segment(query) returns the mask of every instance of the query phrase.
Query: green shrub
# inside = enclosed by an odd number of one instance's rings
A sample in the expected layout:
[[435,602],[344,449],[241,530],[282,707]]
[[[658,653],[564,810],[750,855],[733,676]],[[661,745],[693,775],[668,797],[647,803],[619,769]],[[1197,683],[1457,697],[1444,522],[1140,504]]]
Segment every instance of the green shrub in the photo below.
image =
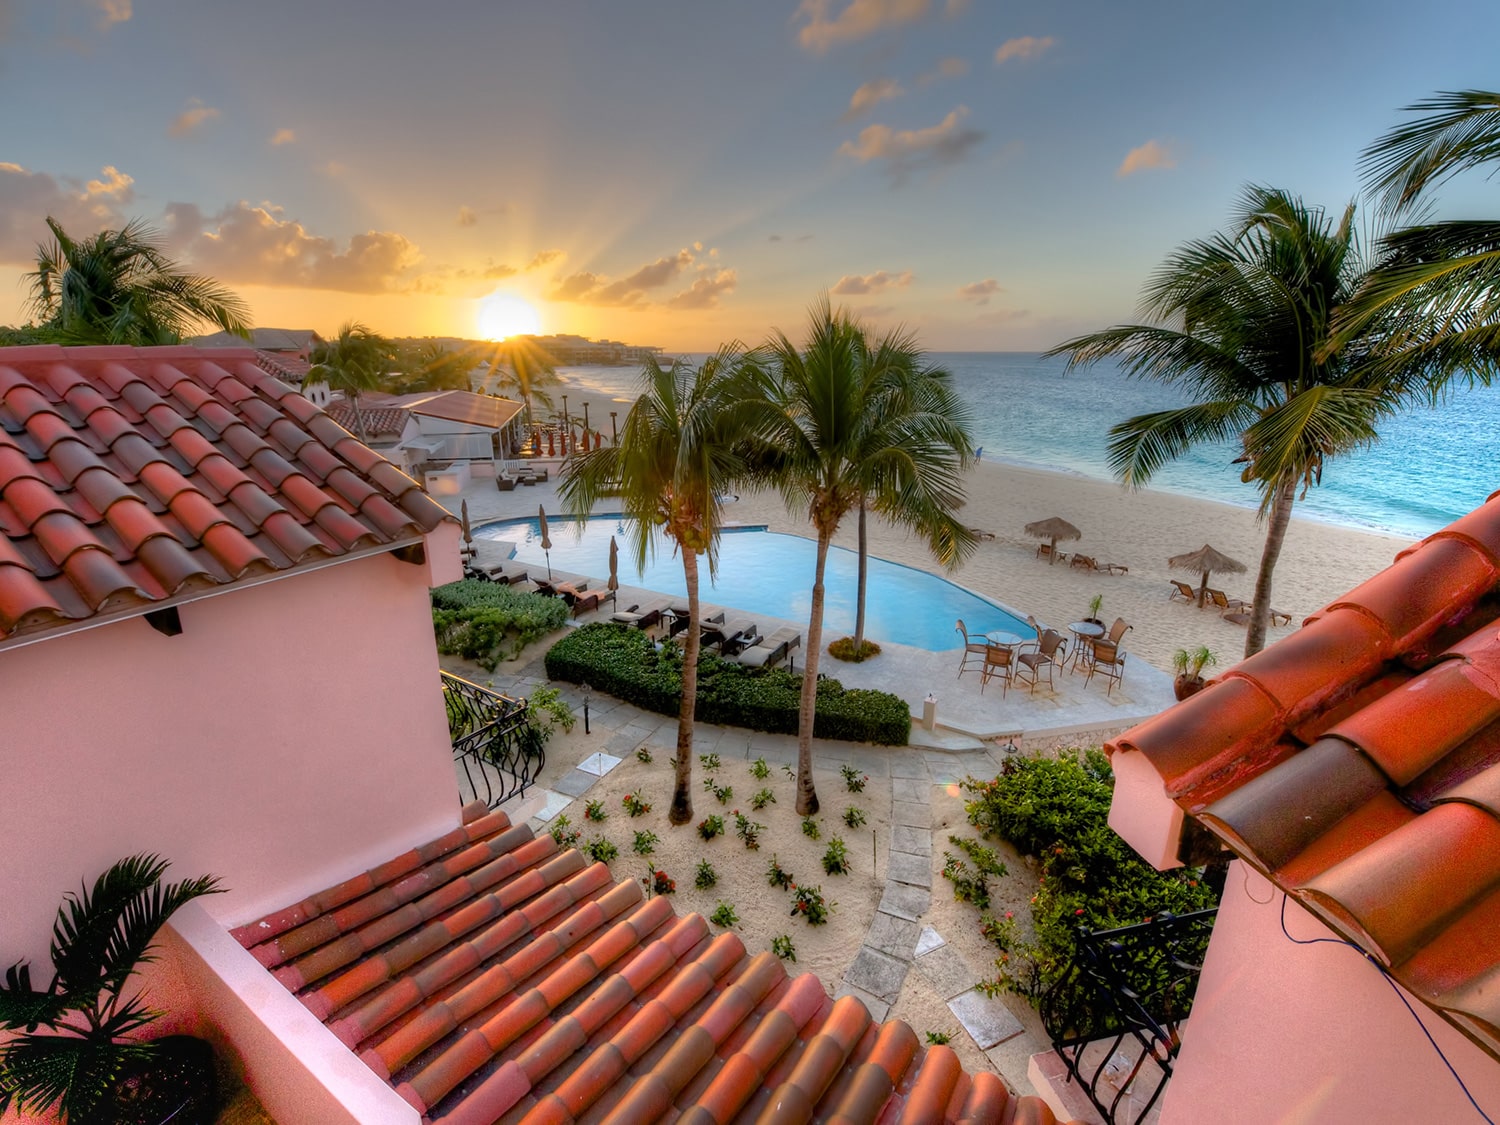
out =
[[864,825],[867,819],[863,810],[856,806],[850,806],[844,811],[843,819],[847,827],[854,829]]
[[786,889],[794,884],[794,877],[781,866],[778,859],[773,854],[773,859],[768,867],[767,874],[769,885],[782,889]]
[[952,1039],[952,1033],[945,1031],[927,1031],[925,1034],[925,1040],[928,1045],[945,1045],[950,1043]]
[[770,768],[763,756],[759,757],[751,763],[749,768],[753,778],[757,780],[764,780],[770,775]]
[[819,839],[821,834],[819,824],[813,817],[809,815],[803,818],[801,822],[801,828],[804,835],[809,838],[815,840]]
[[593,860],[607,863],[611,862],[618,857],[618,849],[616,845],[602,836],[596,836],[584,843],[579,849]]
[[844,841],[838,837],[833,837],[829,843],[822,859],[822,863],[827,874],[847,874],[851,869]]
[[[1036,1002],[1047,988],[1066,973],[1075,954],[1078,929],[1107,930],[1144,922],[1163,913],[1184,914],[1216,906],[1216,897],[1193,868],[1160,872],[1143,861],[1107,824],[1114,779],[1107,759],[1098,749],[1052,758],[1008,758],[1001,774],[991,781],[964,780],[968,818],[986,837],[999,836],[1039,861],[1040,887],[1032,902],[1032,938],[1021,937],[1012,918],[981,917],[981,932],[1001,950],[996,980],[985,982],[991,991],[1010,989]],[[988,861],[1000,866],[989,848],[955,839],[980,868],[981,879]],[[1150,992],[1152,980],[1136,981],[1142,992]]]
[[717,879],[717,874],[711,863],[707,860],[701,860],[697,866],[695,878],[695,886],[701,890],[709,889],[716,885]]
[[739,920],[737,913],[732,905],[721,900],[708,919],[716,925],[728,929],[736,925]]
[[660,842],[660,837],[654,831],[647,830],[634,833],[633,850],[640,855],[648,855],[653,854],[656,844]]
[[725,823],[722,816],[715,814],[707,817],[699,823],[697,827],[700,835],[704,840],[711,840],[725,831]]
[[471,659],[492,672],[502,658],[517,656],[524,646],[563,627],[568,617],[568,607],[559,599],[516,591],[507,586],[482,580],[466,579],[431,590],[432,619],[439,652]]
[[776,803],[776,799],[770,788],[763,788],[753,795],[750,799],[751,808],[755,811],[761,811],[768,803]]
[[[681,689],[681,652],[670,644],[658,651],[643,631],[611,623],[593,623],[573,631],[553,645],[545,657],[546,674],[550,680],[577,683],[586,682],[640,708],[662,714],[677,715]],[[785,734],[797,733],[801,677],[785,669],[750,669],[706,651],[699,658],[699,684],[696,714],[699,721]],[[862,689],[846,689],[834,678],[818,682],[814,733],[816,737],[904,746],[911,731],[908,704],[892,694]]]
[[827,647],[828,653],[836,659],[847,662],[860,662],[880,654],[881,650],[878,644],[868,639],[864,640],[858,654],[856,654],[853,637],[846,636],[831,642]]
[[785,961],[796,962],[795,948],[790,935],[783,934],[772,938],[771,950],[776,957]]

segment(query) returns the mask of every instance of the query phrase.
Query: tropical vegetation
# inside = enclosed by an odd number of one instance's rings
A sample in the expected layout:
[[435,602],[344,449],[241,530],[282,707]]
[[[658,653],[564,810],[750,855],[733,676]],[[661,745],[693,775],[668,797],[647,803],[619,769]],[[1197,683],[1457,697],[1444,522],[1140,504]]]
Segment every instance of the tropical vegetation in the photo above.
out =
[[556,373],[556,364],[551,354],[534,340],[524,337],[515,337],[495,343],[485,359],[489,369],[483,384],[484,391],[524,402],[528,427],[534,424],[535,407],[550,413],[557,409],[551,392],[563,384]]
[[626,415],[619,443],[577,455],[566,462],[558,493],[570,513],[583,520],[603,496],[614,496],[626,516],[634,518],[628,536],[638,568],[658,549],[657,531],[673,544],[682,561],[690,620],[684,639],[677,741],[677,780],[668,820],[677,826],[691,821],[692,746],[700,638],[699,559],[705,557],[711,577],[717,570],[719,536],[723,522],[722,499],[747,474],[744,452],[749,415],[744,404],[745,361],[736,345],[727,345],[696,368],[678,363],[667,369],[650,359],[642,375],[643,390]]
[[432,619],[438,652],[474,661],[492,672],[502,659],[513,658],[528,644],[565,626],[569,609],[561,599],[515,590],[508,586],[484,580],[464,579],[431,590]]
[[1243,480],[1259,489],[1267,532],[1253,597],[1245,654],[1259,652],[1265,642],[1271,606],[1272,579],[1296,498],[1320,481],[1326,460],[1377,440],[1377,424],[1421,393],[1428,394],[1460,370],[1454,352],[1407,348],[1396,363],[1386,349],[1387,335],[1398,328],[1396,314],[1371,314],[1339,336],[1334,321],[1366,282],[1372,268],[1355,230],[1353,202],[1336,218],[1280,190],[1256,186],[1246,189],[1228,232],[1188,243],[1170,255],[1146,285],[1142,305],[1153,323],[1123,325],[1071,339],[1047,353],[1069,355],[1068,369],[1117,356],[1127,374],[1180,386],[1193,401],[1189,405],[1132,417],[1110,428],[1109,462],[1118,479],[1133,487],[1144,486],[1162,465],[1201,443],[1236,439]]
[[306,379],[307,383],[322,382],[345,395],[353,411],[357,434],[362,442],[369,442],[358,398],[364,392],[379,390],[397,366],[397,352],[391,341],[373,332],[361,322],[349,321],[342,324],[336,338],[319,342],[310,354],[311,366]]
[[135,219],[119,230],[104,230],[82,238],[73,238],[50,216],[45,220],[53,238],[37,247],[36,268],[27,275],[31,293],[28,309],[35,322],[26,328],[9,330],[10,342],[48,342],[75,345],[93,344],[158,345],[178,343],[187,332],[206,322],[232,333],[249,336],[249,308],[239,297],[210,278],[186,272],[166,256],[154,229]]
[[818,535],[799,722],[797,811],[805,815],[818,811],[811,760],[825,596],[824,577],[829,546],[846,515],[869,506],[892,523],[907,526],[925,539],[939,563],[955,568],[975,545],[975,538],[954,516],[964,499],[962,475],[973,459],[967,413],[944,370],[926,365],[911,336],[898,330],[875,342],[850,313],[832,310],[826,294],[811,309],[807,341],[800,347],[778,332],[765,347],[759,366],[759,386],[765,408],[757,423],[757,477],[778,489],[790,510],[805,513]]

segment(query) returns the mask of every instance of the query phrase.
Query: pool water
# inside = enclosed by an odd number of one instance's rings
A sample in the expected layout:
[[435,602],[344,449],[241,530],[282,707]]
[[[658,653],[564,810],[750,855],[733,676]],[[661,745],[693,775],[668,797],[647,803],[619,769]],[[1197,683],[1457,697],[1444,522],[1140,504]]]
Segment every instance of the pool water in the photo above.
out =
[[[960,617],[971,634],[1001,630],[1034,636],[1026,623],[989,600],[933,574],[871,556],[869,560],[866,617],[866,638],[941,652],[961,645],[954,626]],[[809,619],[816,544],[812,539],[752,528],[726,530],[721,539],[717,579],[710,585],[705,560],[700,568],[700,597],[708,602],[803,624]],[[686,596],[682,566],[671,542],[660,536],[644,570],[637,573],[626,523],[617,516],[594,516],[582,525],[564,518],[549,519],[550,563],[555,570],[590,576],[602,585],[608,574],[609,539],[613,535],[620,546],[619,573],[621,584],[641,586],[668,595]],[[826,566],[824,632],[829,640],[853,633],[857,582],[857,553],[832,546]],[[474,530],[475,537],[513,543],[517,560],[545,569],[548,556],[542,549],[537,518],[487,524]]]

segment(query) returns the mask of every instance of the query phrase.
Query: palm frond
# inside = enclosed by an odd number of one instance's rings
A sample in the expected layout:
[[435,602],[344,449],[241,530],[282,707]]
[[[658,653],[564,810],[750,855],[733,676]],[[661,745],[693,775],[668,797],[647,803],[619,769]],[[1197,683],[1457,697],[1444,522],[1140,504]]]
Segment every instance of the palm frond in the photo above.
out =
[[1131,417],[1113,426],[1109,432],[1107,455],[1111,470],[1121,482],[1132,488],[1144,487],[1163,465],[1180,456],[1195,444],[1228,439],[1238,434],[1258,414],[1254,403],[1246,399],[1212,401]]
[[1500,93],[1479,90],[1441,92],[1429,99],[1405,107],[1406,112],[1426,115],[1389,130],[1369,146],[1362,155],[1361,166],[1369,190],[1379,195],[1382,209],[1395,215],[1410,209],[1426,190],[1459,172],[1500,159]]

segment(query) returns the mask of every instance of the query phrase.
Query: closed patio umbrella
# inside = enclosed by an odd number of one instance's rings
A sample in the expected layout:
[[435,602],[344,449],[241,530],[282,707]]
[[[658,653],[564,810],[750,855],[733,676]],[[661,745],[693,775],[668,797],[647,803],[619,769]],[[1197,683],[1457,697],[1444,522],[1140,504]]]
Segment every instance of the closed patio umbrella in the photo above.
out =
[[1198,550],[1168,558],[1169,568],[1201,573],[1201,580],[1197,598],[1197,605],[1201,610],[1205,601],[1209,577],[1213,573],[1246,573],[1247,566],[1206,544]]
[[473,548],[473,537],[469,514],[466,499],[461,504],[461,523],[463,536],[466,548],[471,552]]
[[539,527],[542,546],[546,554],[549,583],[553,577],[550,568],[550,551],[551,543],[549,535],[548,522],[543,505],[539,505]]
[[1049,565],[1056,561],[1056,545],[1058,541],[1079,540],[1082,534],[1074,525],[1059,517],[1052,517],[1047,519],[1027,524],[1024,529],[1028,536],[1040,539],[1046,539],[1050,541]]
[[609,575],[606,587],[611,591],[617,591],[619,586],[618,573],[618,546],[615,538],[612,534],[610,541],[609,556]]

